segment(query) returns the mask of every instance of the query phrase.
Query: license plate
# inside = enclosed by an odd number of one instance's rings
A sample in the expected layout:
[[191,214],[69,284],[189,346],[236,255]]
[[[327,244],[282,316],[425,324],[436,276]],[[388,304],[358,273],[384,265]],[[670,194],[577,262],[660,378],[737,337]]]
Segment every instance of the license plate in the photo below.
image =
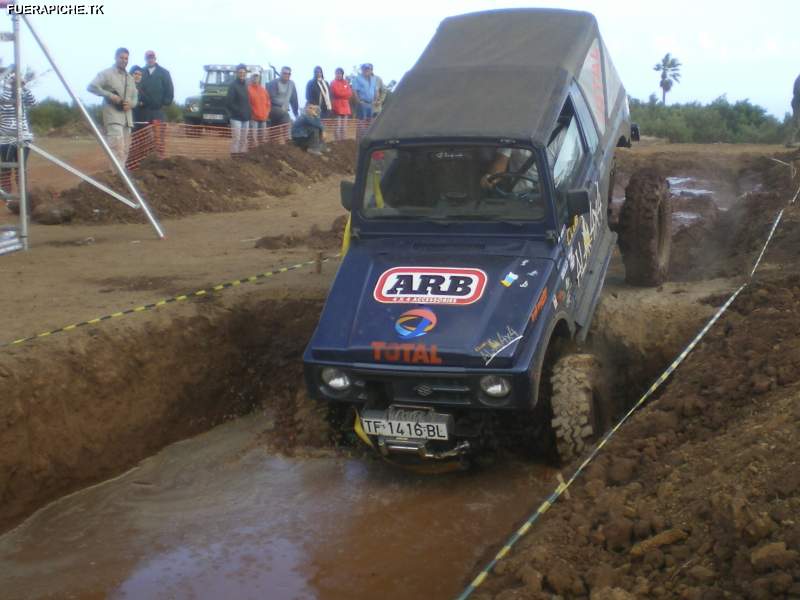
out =
[[224,115],[216,114],[209,114],[205,113],[207,114],[203,114],[203,118],[207,120],[217,120],[221,121],[224,120]]
[[386,412],[374,411],[365,411],[361,416],[361,421],[364,432],[370,435],[399,438],[434,440],[448,440],[449,436],[447,424],[450,417],[446,415],[439,415],[430,411],[418,410],[391,410]]

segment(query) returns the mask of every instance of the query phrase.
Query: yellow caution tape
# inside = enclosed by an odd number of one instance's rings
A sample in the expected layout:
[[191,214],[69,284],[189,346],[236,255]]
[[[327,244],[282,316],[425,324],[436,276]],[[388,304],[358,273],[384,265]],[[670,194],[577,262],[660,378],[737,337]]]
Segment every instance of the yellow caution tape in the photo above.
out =
[[[635,411],[665,382],[731,305],[739,294],[749,285],[784,214],[783,208],[778,214],[747,281],[734,291],[727,301],[723,304],[694,338],[614,427],[610,429],[596,445],[588,456],[565,483],[560,483],[557,487],[513,534],[492,559],[467,586],[457,598],[457,600],[467,600],[485,580],[498,562],[509,553],[512,547],[529,531],[532,526],[560,497],[580,475],[599,453],[600,451]],[[800,187],[789,203],[794,203],[800,194]]]
[[63,332],[71,331],[84,326],[96,324],[108,320],[131,314],[155,309],[172,303],[176,303],[218,292],[245,284],[251,283],[283,273],[296,270],[322,262],[326,262],[334,257],[324,257],[323,258],[308,261],[251,276],[226,282],[207,289],[203,289],[160,300],[155,302],[116,312],[89,320],[83,321],[8,342],[0,343],[0,348],[12,347],[40,338]]

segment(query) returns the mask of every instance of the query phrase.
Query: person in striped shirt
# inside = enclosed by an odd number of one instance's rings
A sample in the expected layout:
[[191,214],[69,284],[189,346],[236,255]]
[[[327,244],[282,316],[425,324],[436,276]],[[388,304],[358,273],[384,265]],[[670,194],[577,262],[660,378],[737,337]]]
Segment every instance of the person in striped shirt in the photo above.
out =
[[[2,82],[2,91],[0,95],[0,162],[7,163],[17,162],[17,113],[16,92],[14,82],[14,65],[10,65],[8,69],[0,75]],[[24,157],[26,166],[29,152],[27,144],[33,137],[28,118],[28,109],[36,103],[32,92],[26,87],[26,83],[23,77],[22,83],[22,101],[23,105],[22,118],[22,138]],[[10,193],[12,184],[12,172],[16,175],[17,187],[19,186],[19,176],[18,169],[3,166],[0,170],[0,187],[5,192]]]

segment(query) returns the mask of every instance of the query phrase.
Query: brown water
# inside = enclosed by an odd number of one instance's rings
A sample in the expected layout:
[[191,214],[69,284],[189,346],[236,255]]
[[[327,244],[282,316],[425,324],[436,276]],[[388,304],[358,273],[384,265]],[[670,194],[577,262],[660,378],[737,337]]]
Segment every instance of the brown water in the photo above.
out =
[[0,595],[4,598],[188,598],[268,599],[449,598],[457,595],[490,550],[495,548],[555,485],[555,472],[540,465],[509,460],[479,471],[432,476],[411,475],[376,460],[327,456],[288,458],[270,455],[257,439],[270,425],[262,414],[230,423],[190,440],[174,444],[122,476],[50,504],[0,540]]

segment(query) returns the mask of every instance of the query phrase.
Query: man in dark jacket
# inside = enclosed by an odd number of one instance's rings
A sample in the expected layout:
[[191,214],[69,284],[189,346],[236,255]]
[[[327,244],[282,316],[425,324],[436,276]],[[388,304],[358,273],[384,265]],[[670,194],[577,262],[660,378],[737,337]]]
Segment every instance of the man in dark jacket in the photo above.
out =
[[229,112],[232,142],[231,143],[231,151],[232,157],[246,153],[249,123],[251,116],[251,108],[246,83],[247,69],[245,64],[239,64],[236,68],[236,77],[229,87],[226,100],[226,105]]
[[139,109],[142,119],[152,125],[154,143],[159,156],[163,158],[165,154],[165,124],[166,120],[164,108],[172,104],[174,99],[174,89],[171,76],[168,70],[157,64],[155,51],[149,50],[145,54],[146,65],[142,72],[142,80],[139,88],[143,91]]

